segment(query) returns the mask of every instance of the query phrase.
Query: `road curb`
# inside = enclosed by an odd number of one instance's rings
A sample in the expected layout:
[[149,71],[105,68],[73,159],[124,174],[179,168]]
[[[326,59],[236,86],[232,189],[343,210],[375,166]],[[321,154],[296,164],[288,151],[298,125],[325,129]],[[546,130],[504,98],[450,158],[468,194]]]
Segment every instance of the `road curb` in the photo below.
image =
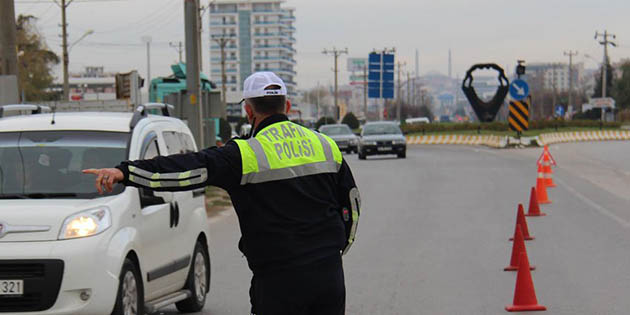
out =
[[511,148],[515,147],[520,148],[530,146],[543,146],[548,144],[572,142],[591,141],[624,140],[630,140],[630,130],[601,130],[599,131],[555,132],[542,134],[536,137],[528,137],[516,138],[508,136],[480,135],[435,135],[407,136],[407,144],[412,145],[427,145],[436,144],[486,146],[496,148]]

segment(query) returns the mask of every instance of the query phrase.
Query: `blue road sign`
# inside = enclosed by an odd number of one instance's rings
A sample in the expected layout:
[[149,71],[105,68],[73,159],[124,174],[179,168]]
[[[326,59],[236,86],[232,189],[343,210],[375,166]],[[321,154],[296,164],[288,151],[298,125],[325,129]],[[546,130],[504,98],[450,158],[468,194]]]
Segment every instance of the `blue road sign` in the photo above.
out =
[[368,60],[368,98],[394,98],[394,54],[370,53]]
[[526,98],[529,94],[529,87],[526,81],[525,81],[521,79],[516,79],[511,82],[509,89],[509,91],[511,98],[517,101],[520,101]]
[[565,110],[563,106],[562,105],[558,105],[555,110],[555,113],[557,117],[561,117],[564,116]]

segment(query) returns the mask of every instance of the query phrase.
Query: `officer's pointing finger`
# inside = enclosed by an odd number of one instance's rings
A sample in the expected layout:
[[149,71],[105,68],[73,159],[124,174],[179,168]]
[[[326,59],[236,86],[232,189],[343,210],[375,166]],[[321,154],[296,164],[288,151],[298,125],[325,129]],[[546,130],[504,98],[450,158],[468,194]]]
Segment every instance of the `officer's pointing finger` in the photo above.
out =
[[99,172],[97,177],[95,181],[95,183],[97,190],[100,193],[98,194],[102,194],[102,184],[101,184],[104,174]]
[[114,176],[112,176],[110,175],[107,180],[106,182],[107,186],[107,190],[110,192],[114,191],[113,190],[113,187],[115,179]]

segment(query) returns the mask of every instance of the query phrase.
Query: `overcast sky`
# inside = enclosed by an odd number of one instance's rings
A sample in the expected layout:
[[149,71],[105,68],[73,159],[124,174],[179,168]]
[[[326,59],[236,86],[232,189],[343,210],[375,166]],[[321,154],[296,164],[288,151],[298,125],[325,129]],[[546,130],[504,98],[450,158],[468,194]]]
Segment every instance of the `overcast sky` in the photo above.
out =
[[[407,62],[406,70],[415,71],[415,48],[420,51],[420,75],[436,71],[446,74],[448,70],[448,49],[453,49],[453,75],[462,75],[472,64],[482,62],[496,62],[512,71],[517,59],[524,59],[530,62],[566,62],[563,52],[570,49],[580,51],[575,62],[584,62],[588,68],[594,68],[602,58],[602,47],[593,38],[596,30],[607,30],[617,35],[618,48],[609,50],[612,61],[630,57],[630,0],[437,0],[433,1],[413,0],[288,0],[285,5],[296,8],[297,68],[297,82],[300,89],[315,87],[319,81],[323,86],[333,81],[333,57],[321,54],[324,48],[348,48],[349,54],[340,58],[341,83],[347,82],[346,57],[366,57],[370,50],[396,46],[398,59]],[[70,71],[79,71],[85,66],[105,66],[106,71],[127,71],[136,69],[146,76],[146,50],[141,40],[142,36],[152,36],[151,57],[151,73],[152,77],[171,74],[169,65],[177,60],[177,51],[169,46],[169,42],[184,41],[183,0],[76,0],[68,9],[70,43],[89,30],[94,30],[94,34],[89,36],[72,48],[70,55]],[[16,14],[31,14],[39,18],[38,26],[51,49],[61,54],[60,8],[50,0],[16,0]],[[208,17],[204,15],[204,72],[209,73]]]

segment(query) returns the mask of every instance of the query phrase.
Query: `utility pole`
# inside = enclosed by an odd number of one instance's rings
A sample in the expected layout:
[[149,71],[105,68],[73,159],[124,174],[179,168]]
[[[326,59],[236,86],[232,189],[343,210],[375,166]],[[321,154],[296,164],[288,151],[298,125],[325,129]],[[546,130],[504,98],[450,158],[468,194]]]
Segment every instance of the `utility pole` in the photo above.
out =
[[147,86],[147,92],[150,93],[151,75],[151,71],[150,52],[150,48],[152,40],[152,36],[143,36],[142,39],[146,44],[147,62],[147,80],[146,78]]
[[[600,37],[603,39],[599,43],[604,46],[604,57],[602,73],[602,97],[606,97],[607,93],[607,75],[609,61],[608,52],[608,45],[616,47],[615,43],[609,40],[609,38],[616,39],[616,36],[613,34],[609,34],[606,29],[603,34],[596,31],[595,38],[596,41]],[[602,118],[603,116],[603,108],[602,110]]]
[[177,51],[179,56],[179,63],[182,63],[183,59],[182,58],[183,48],[183,44],[180,40],[177,45],[172,42],[169,42],[169,46]]
[[2,1],[0,4],[0,75],[13,75],[17,76],[18,72],[17,54],[16,31],[14,1]]
[[410,106],[411,104],[411,88],[409,85],[411,82],[411,72],[407,71],[407,106]]
[[397,116],[396,116],[398,121],[401,121],[401,101],[402,103],[401,94],[401,73],[402,69],[406,64],[406,62],[402,62],[398,61],[397,63],[398,73],[398,78],[397,101]]
[[334,56],[334,104],[336,113],[335,116],[337,120],[341,119],[339,118],[340,110],[338,104],[338,57],[343,54],[348,54],[348,49],[344,47],[344,50],[339,50],[334,47],[330,50],[324,49],[322,53],[326,55],[331,54]]
[[574,78],[573,72],[573,68],[572,63],[573,57],[578,55],[578,52],[576,51],[569,50],[568,52],[564,51],[564,55],[569,57],[569,92],[568,99],[569,97],[567,109],[568,111],[568,106],[572,106],[573,104],[573,83],[574,85],[573,76]]
[[[18,77],[17,45],[16,42],[16,31],[15,16],[14,1],[0,1],[0,76],[11,76],[10,80],[16,83],[13,87],[17,87]],[[0,91],[6,91],[7,95],[0,95],[0,102],[5,102],[12,103],[17,102],[18,89],[13,89],[6,86],[4,87],[0,87]]]
[[227,90],[226,83],[227,79],[226,70],[226,53],[225,49],[227,45],[230,41],[230,36],[226,36],[225,34],[219,35],[212,35],[212,40],[218,44],[220,48],[221,56],[221,71],[222,93],[222,105],[221,114],[223,118],[226,118],[226,110],[227,106],[226,97]]
[[62,25],[61,23],[62,31],[63,69],[63,100],[68,102],[69,98],[69,78],[68,69],[69,63],[68,44],[67,39],[68,35],[67,32],[66,11],[67,7],[74,1],[72,0],[60,0],[60,3],[56,1],[54,2],[61,8],[62,18]]
[[363,85],[364,85],[363,96],[363,100],[364,114],[366,122],[368,121],[368,105],[367,101],[368,91],[368,84],[367,65],[367,61],[364,65],[363,70],[363,76],[364,80]]
[[317,119],[321,118],[320,117],[320,83],[318,80],[317,85],[317,92],[316,101]]
[[[199,21],[199,0],[184,0],[184,7],[185,32],[186,48],[186,84],[187,86],[184,113],[188,122],[188,125],[196,139],[199,148],[204,148],[206,144],[204,141],[204,136],[203,119],[201,114],[200,93],[200,78],[199,55],[199,26],[197,25]],[[211,146],[215,143],[215,139],[211,137],[208,142]]]

